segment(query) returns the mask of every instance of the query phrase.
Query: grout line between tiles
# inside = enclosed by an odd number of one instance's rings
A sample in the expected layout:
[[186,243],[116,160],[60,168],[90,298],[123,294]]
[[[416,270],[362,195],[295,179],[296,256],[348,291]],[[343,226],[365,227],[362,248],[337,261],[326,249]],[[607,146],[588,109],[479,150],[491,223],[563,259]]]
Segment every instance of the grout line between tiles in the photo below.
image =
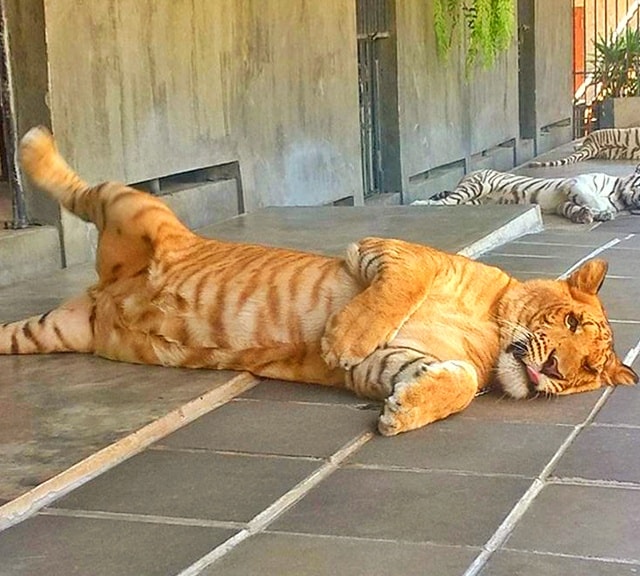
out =
[[581,423],[575,426],[571,432],[524,494],[510,512],[484,546],[482,551],[462,576],[477,576],[497,549],[505,542],[527,510],[544,487],[552,470],[579,434],[593,419],[614,389],[608,388],[601,396],[585,420]]
[[311,539],[338,540],[348,541],[371,542],[406,545],[435,547],[447,549],[479,551],[480,547],[478,545],[460,544],[455,544],[426,540],[421,540],[417,541],[404,538],[390,538],[356,535],[328,534],[301,532],[290,530],[284,530],[270,529],[264,531],[265,534],[304,537]]
[[377,402],[373,401],[344,403],[323,401],[307,400],[290,400],[286,399],[270,398],[237,397],[233,399],[232,403],[260,403],[262,402],[288,404],[304,406],[318,406],[332,408],[345,408],[358,411],[369,410],[380,410],[382,406],[382,402]]
[[576,477],[550,477],[547,479],[548,485],[572,486],[576,486],[602,488],[616,488],[628,490],[640,490],[640,483],[622,481],[606,480],[595,480]]
[[225,529],[236,530],[244,528],[245,524],[241,522],[211,520],[198,518],[173,517],[131,513],[99,511],[66,509],[67,508],[47,508],[40,511],[40,515],[57,517],[91,519],[120,521],[124,522],[196,527],[211,528],[221,528]]
[[353,440],[345,445],[331,456],[326,463],[308,476],[248,522],[245,529],[238,533],[179,573],[178,576],[195,576],[238,546],[242,542],[255,534],[261,532],[277,518],[302,498],[326,478],[338,469],[341,463],[357,451],[374,436],[373,432],[368,431],[362,433]]
[[6,504],[0,507],[0,532],[24,520],[71,491],[140,452],[153,443],[225,403],[235,396],[249,390],[260,381],[249,373],[241,373],[227,382],[183,405],[112,444],[100,450]]
[[596,562],[620,564],[635,566],[640,566],[640,562],[633,559],[614,558],[588,555],[579,555],[563,553],[543,551],[533,550],[524,550],[504,547],[503,550],[523,554],[529,554],[539,556],[544,556],[577,560],[586,560],[592,562]]
[[584,257],[576,262],[574,265],[561,275],[560,274],[559,279],[565,279],[573,272],[577,269],[583,264],[587,261],[618,244],[622,241],[620,238],[614,238],[608,242],[594,249],[588,254]]
[[238,450],[221,449],[211,448],[175,447],[164,444],[164,445],[149,446],[148,450],[154,452],[170,452],[192,454],[211,454],[229,456],[239,456],[247,458],[288,460],[317,462],[323,462],[327,456],[319,456],[288,454],[284,454],[269,452],[253,452]]
[[437,469],[433,468],[424,468],[397,465],[383,464],[351,463],[344,466],[350,469],[410,473],[430,475],[440,475],[470,477],[483,478],[506,478],[529,479],[533,477],[531,474],[521,474],[497,472],[485,472],[470,470],[441,468]]

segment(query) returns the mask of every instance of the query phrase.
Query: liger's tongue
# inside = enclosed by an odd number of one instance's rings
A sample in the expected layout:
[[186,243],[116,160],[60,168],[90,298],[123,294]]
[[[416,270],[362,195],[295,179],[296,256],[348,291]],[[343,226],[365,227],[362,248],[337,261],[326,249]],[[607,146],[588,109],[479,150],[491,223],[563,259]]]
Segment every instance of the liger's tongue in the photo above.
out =
[[526,370],[529,377],[532,382],[536,385],[539,385],[540,373],[531,367],[530,366],[526,366]]

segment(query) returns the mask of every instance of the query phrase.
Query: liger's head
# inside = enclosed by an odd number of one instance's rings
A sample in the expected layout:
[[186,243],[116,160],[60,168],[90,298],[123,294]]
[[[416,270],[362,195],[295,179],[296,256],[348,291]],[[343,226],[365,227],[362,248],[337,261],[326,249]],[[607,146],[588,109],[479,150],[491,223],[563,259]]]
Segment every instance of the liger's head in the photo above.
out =
[[603,307],[597,295],[606,275],[607,265],[604,260],[590,260],[564,280],[535,280],[523,283],[511,291],[503,303],[501,317],[501,348],[497,368],[497,378],[504,391],[515,398],[523,398],[534,394],[563,395],[596,389],[604,386],[621,384],[626,385],[638,383],[638,376],[631,368],[623,364],[614,352],[612,332]]

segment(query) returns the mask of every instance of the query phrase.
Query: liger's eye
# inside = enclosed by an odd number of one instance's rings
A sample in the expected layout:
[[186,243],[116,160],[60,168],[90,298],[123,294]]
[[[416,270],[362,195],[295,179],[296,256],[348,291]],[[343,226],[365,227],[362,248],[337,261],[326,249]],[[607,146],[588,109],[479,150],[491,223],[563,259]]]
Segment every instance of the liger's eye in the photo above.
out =
[[597,374],[598,370],[590,365],[587,359],[584,359],[581,364],[583,369],[588,372],[592,374]]
[[580,323],[578,318],[577,317],[574,313],[571,312],[565,316],[565,323],[571,332],[575,332],[577,329]]

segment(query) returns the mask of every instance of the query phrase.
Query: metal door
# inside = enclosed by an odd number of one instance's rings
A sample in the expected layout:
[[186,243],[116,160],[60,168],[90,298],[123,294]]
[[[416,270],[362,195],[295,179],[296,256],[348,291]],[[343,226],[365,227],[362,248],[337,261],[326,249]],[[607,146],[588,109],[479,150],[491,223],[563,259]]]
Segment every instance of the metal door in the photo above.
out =
[[365,197],[376,193],[400,191],[399,133],[397,101],[397,70],[394,25],[394,3],[389,0],[357,0],[357,29],[361,134],[364,189]]

